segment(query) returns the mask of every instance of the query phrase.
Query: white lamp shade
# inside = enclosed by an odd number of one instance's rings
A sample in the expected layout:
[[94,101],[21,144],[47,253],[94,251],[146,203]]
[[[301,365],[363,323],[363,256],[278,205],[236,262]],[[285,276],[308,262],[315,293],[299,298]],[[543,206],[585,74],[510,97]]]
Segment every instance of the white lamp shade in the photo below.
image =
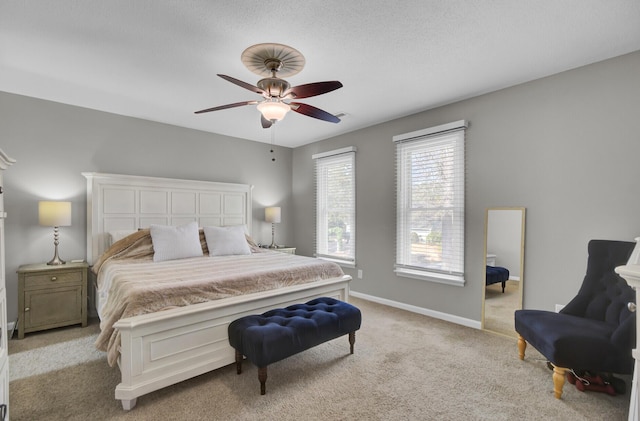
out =
[[265,208],[265,221],[271,223],[280,223],[281,221],[281,208],[279,207],[269,207]]
[[264,118],[270,121],[279,121],[283,119],[288,111],[291,109],[289,105],[278,101],[265,101],[257,105],[257,109],[261,112]]
[[54,227],[67,226],[71,226],[71,202],[41,201],[39,204],[39,221],[40,225]]

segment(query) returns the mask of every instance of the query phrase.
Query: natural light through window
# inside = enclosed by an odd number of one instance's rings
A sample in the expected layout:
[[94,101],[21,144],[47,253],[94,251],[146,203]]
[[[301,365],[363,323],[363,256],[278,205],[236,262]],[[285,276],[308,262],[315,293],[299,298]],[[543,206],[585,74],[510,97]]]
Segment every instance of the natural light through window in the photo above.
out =
[[395,270],[398,275],[430,280],[437,282],[464,286],[464,143],[466,124],[465,120],[393,137],[396,146],[397,180],[397,241]]
[[355,146],[313,155],[316,165],[316,257],[332,260],[344,265],[354,267],[355,263],[356,238],[355,232]]

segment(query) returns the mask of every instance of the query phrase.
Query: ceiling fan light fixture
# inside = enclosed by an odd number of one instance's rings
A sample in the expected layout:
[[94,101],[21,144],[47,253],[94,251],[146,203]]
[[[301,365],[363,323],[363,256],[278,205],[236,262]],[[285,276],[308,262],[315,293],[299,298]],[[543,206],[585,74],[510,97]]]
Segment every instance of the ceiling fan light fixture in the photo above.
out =
[[265,101],[257,105],[257,109],[261,112],[264,118],[270,121],[279,121],[283,119],[288,111],[291,109],[289,105],[279,101]]
[[327,81],[303,84],[292,87],[281,77],[295,75],[304,67],[305,59],[297,50],[282,44],[266,43],[252,46],[244,51],[241,58],[247,68],[257,74],[267,76],[257,82],[256,86],[223,74],[217,74],[223,79],[245,89],[260,95],[264,98],[261,102],[257,101],[245,101],[209,108],[194,112],[198,114],[249,105],[257,104],[257,108],[261,113],[260,123],[264,129],[270,128],[274,123],[283,119],[290,110],[300,114],[320,120],[335,123],[340,122],[340,118],[320,109],[308,104],[289,101],[312,97],[331,92],[342,87],[342,83],[338,81]]

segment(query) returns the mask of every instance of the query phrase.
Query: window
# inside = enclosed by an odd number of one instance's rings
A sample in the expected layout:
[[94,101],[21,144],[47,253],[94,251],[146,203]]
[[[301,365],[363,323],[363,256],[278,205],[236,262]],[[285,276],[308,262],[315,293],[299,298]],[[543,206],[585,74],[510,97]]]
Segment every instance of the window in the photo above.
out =
[[396,147],[397,180],[396,273],[400,275],[460,286],[464,286],[464,140],[466,121],[452,123],[393,137]]
[[355,147],[349,147],[324,153],[312,155],[316,162],[316,257],[323,258],[348,266],[355,267],[355,249],[356,245],[355,226]]

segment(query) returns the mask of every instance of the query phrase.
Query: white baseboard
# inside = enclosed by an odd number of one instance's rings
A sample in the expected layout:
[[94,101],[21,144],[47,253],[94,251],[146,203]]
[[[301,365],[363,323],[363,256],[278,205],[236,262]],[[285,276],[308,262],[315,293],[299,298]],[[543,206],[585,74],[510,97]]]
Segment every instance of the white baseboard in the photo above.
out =
[[[350,291],[349,295],[365,300],[370,301],[419,314],[450,322],[472,328],[481,329],[481,322],[449,314],[407,304],[370,295],[354,291]],[[13,332],[15,324],[15,322],[8,322],[7,327],[8,332]]]
[[477,329],[481,329],[481,322],[437,311],[411,305],[366,294],[361,293],[354,291],[350,291],[349,294],[354,297],[369,301],[375,302],[381,304],[420,314],[442,320]]

